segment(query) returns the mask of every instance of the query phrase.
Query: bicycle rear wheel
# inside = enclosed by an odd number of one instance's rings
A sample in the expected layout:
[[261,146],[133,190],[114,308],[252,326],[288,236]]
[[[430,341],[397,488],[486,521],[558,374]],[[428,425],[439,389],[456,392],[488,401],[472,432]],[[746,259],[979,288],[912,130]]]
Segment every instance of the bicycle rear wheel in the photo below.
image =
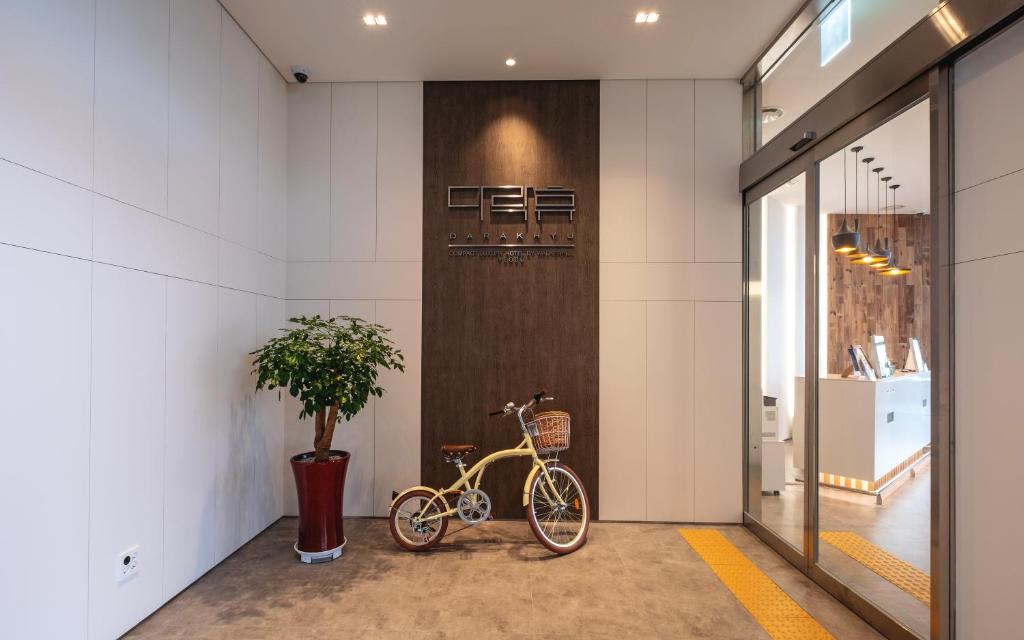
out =
[[[399,495],[389,513],[389,528],[394,539],[399,546],[410,551],[425,551],[441,540],[447,531],[449,516],[438,516],[446,510],[447,506],[442,499],[431,492],[423,490],[412,490]],[[423,518],[432,518],[424,522]]]
[[527,518],[531,529],[539,542],[552,552],[560,554],[568,554],[578,549],[586,543],[590,520],[590,511],[588,497],[580,479],[570,467],[558,462],[549,462],[546,467],[562,500],[558,501],[552,494],[543,473],[537,473],[530,485],[527,509]]

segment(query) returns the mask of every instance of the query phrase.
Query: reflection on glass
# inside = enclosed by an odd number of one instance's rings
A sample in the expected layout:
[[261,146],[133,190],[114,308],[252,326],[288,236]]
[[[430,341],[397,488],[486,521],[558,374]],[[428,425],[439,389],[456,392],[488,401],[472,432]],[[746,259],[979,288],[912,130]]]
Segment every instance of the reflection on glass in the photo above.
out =
[[[930,215],[928,104],[924,101],[849,146],[862,148],[858,156],[840,151],[819,164],[820,187],[818,397],[819,531],[818,562],[825,570],[922,637],[929,635],[930,563],[930,472],[931,410],[929,362],[929,271]],[[885,277],[880,271],[832,250],[829,236],[840,227],[844,215],[860,227],[862,248],[885,247],[911,269],[902,276]],[[900,183],[900,204],[893,206],[891,183]],[[858,368],[850,354],[857,354]]]
[[796,379],[804,374],[805,314],[805,178],[801,175],[753,204],[749,211],[750,290],[748,327],[750,343],[749,418],[750,514],[802,552],[804,535],[802,467],[803,451],[794,449],[793,426],[802,410]]
[[[918,22],[930,14],[940,4],[940,0],[839,0],[824,10],[819,18],[770,70],[761,82],[762,108],[773,114],[763,120],[761,144],[768,142]],[[964,31],[948,12],[939,12],[952,40]],[[783,116],[774,117],[780,110]]]

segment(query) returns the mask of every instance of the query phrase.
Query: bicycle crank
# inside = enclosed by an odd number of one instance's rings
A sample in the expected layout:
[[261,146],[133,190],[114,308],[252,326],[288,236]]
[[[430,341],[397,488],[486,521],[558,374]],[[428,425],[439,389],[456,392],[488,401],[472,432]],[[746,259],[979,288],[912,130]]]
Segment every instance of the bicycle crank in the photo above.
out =
[[471,489],[462,493],[459,498],[456,507],[456,511],[461,520],[470,525],[475,525],[488,519],[491,512],[491,501],[488,495],[480,489]]

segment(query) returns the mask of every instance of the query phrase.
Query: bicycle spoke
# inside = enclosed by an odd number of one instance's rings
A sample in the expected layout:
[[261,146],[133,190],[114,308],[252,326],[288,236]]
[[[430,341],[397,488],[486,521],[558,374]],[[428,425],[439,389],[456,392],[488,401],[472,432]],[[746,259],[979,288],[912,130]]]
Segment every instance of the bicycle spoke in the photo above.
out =
[[[555,466],[549,468],[551,484],[547,484],[547,478],[539,478],[533,489],[531,499],[534,518],[539,528],[539,534],[558,545],[567,545],[576,539],[582,532],[585,525],[586,513],[585,500],[577,481],[568,473]],[[557,493],[559,500],[552,494],[552,490]]]

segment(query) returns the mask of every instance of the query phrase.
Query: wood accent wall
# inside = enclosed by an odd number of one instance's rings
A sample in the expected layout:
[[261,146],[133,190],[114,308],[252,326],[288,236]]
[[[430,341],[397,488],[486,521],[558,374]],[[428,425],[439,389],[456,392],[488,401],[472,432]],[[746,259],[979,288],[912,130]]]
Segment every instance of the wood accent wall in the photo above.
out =
[[[471,464],[494,450],[514,447],[521,438],[513,418],[488,418],[487,413],[501,408],[508,401],[522,402],[542,388],[557,399],[547,407],[569,411],[572,417],[571,448],[561,456],[583,479],[596,518],[598,505],[598,345],[599,83],[595,81],[561,81],[553,82],[424,82],[423,248],[422,483],[433,487],[447,486],[457,479],[457,470],[440,456],[441,444],[477,444],[482,449],[466,460]],[[556,186],[575,188],[576,213],[571,224],[566,215],[546,217],[543,223],[536,222],[531,198],[529,220],[506,214],[491,214],[485,206],[483,222],[475,209],[448,209],[448,185],[505,185]],[[503,231],[513,243],[517,232],[524,232],[528,244],[538,232],[548,243],[553,232],[562,243],[573,231],[576,246],[571,257],[535,257],[520,265],[504,263],[494,257],[449,255],[449,234],[454,232],[461,243],[470,233],[478,243],[487,231],[494,243]],[[530,466],[527,458],[499,461],[487,470],[481,487],[492,497],[496,518],[522,518],[522,486]]]
[[[851,264],[846,257],[829,250],[828,279],[828,373],[842,373],[850,363],[846,348],[851,344],[861,344],[869,355],[870,335],[885,335],[889,358],[900,368],[905,362],[910,337],[918,338],[926,362],[930,364],[930,219],[927,215],[901,214],[894,216],[861,215],[861,232],[866,241],[873,244],[877,237],[887,235],[881,221],[884,217],[890,233],[895,219],[895,244],[898,262],[912,267],[912,273],[894,278],[879,276],[868,267]],[[828,214],[830,234],[840,228],[843,214]]]

